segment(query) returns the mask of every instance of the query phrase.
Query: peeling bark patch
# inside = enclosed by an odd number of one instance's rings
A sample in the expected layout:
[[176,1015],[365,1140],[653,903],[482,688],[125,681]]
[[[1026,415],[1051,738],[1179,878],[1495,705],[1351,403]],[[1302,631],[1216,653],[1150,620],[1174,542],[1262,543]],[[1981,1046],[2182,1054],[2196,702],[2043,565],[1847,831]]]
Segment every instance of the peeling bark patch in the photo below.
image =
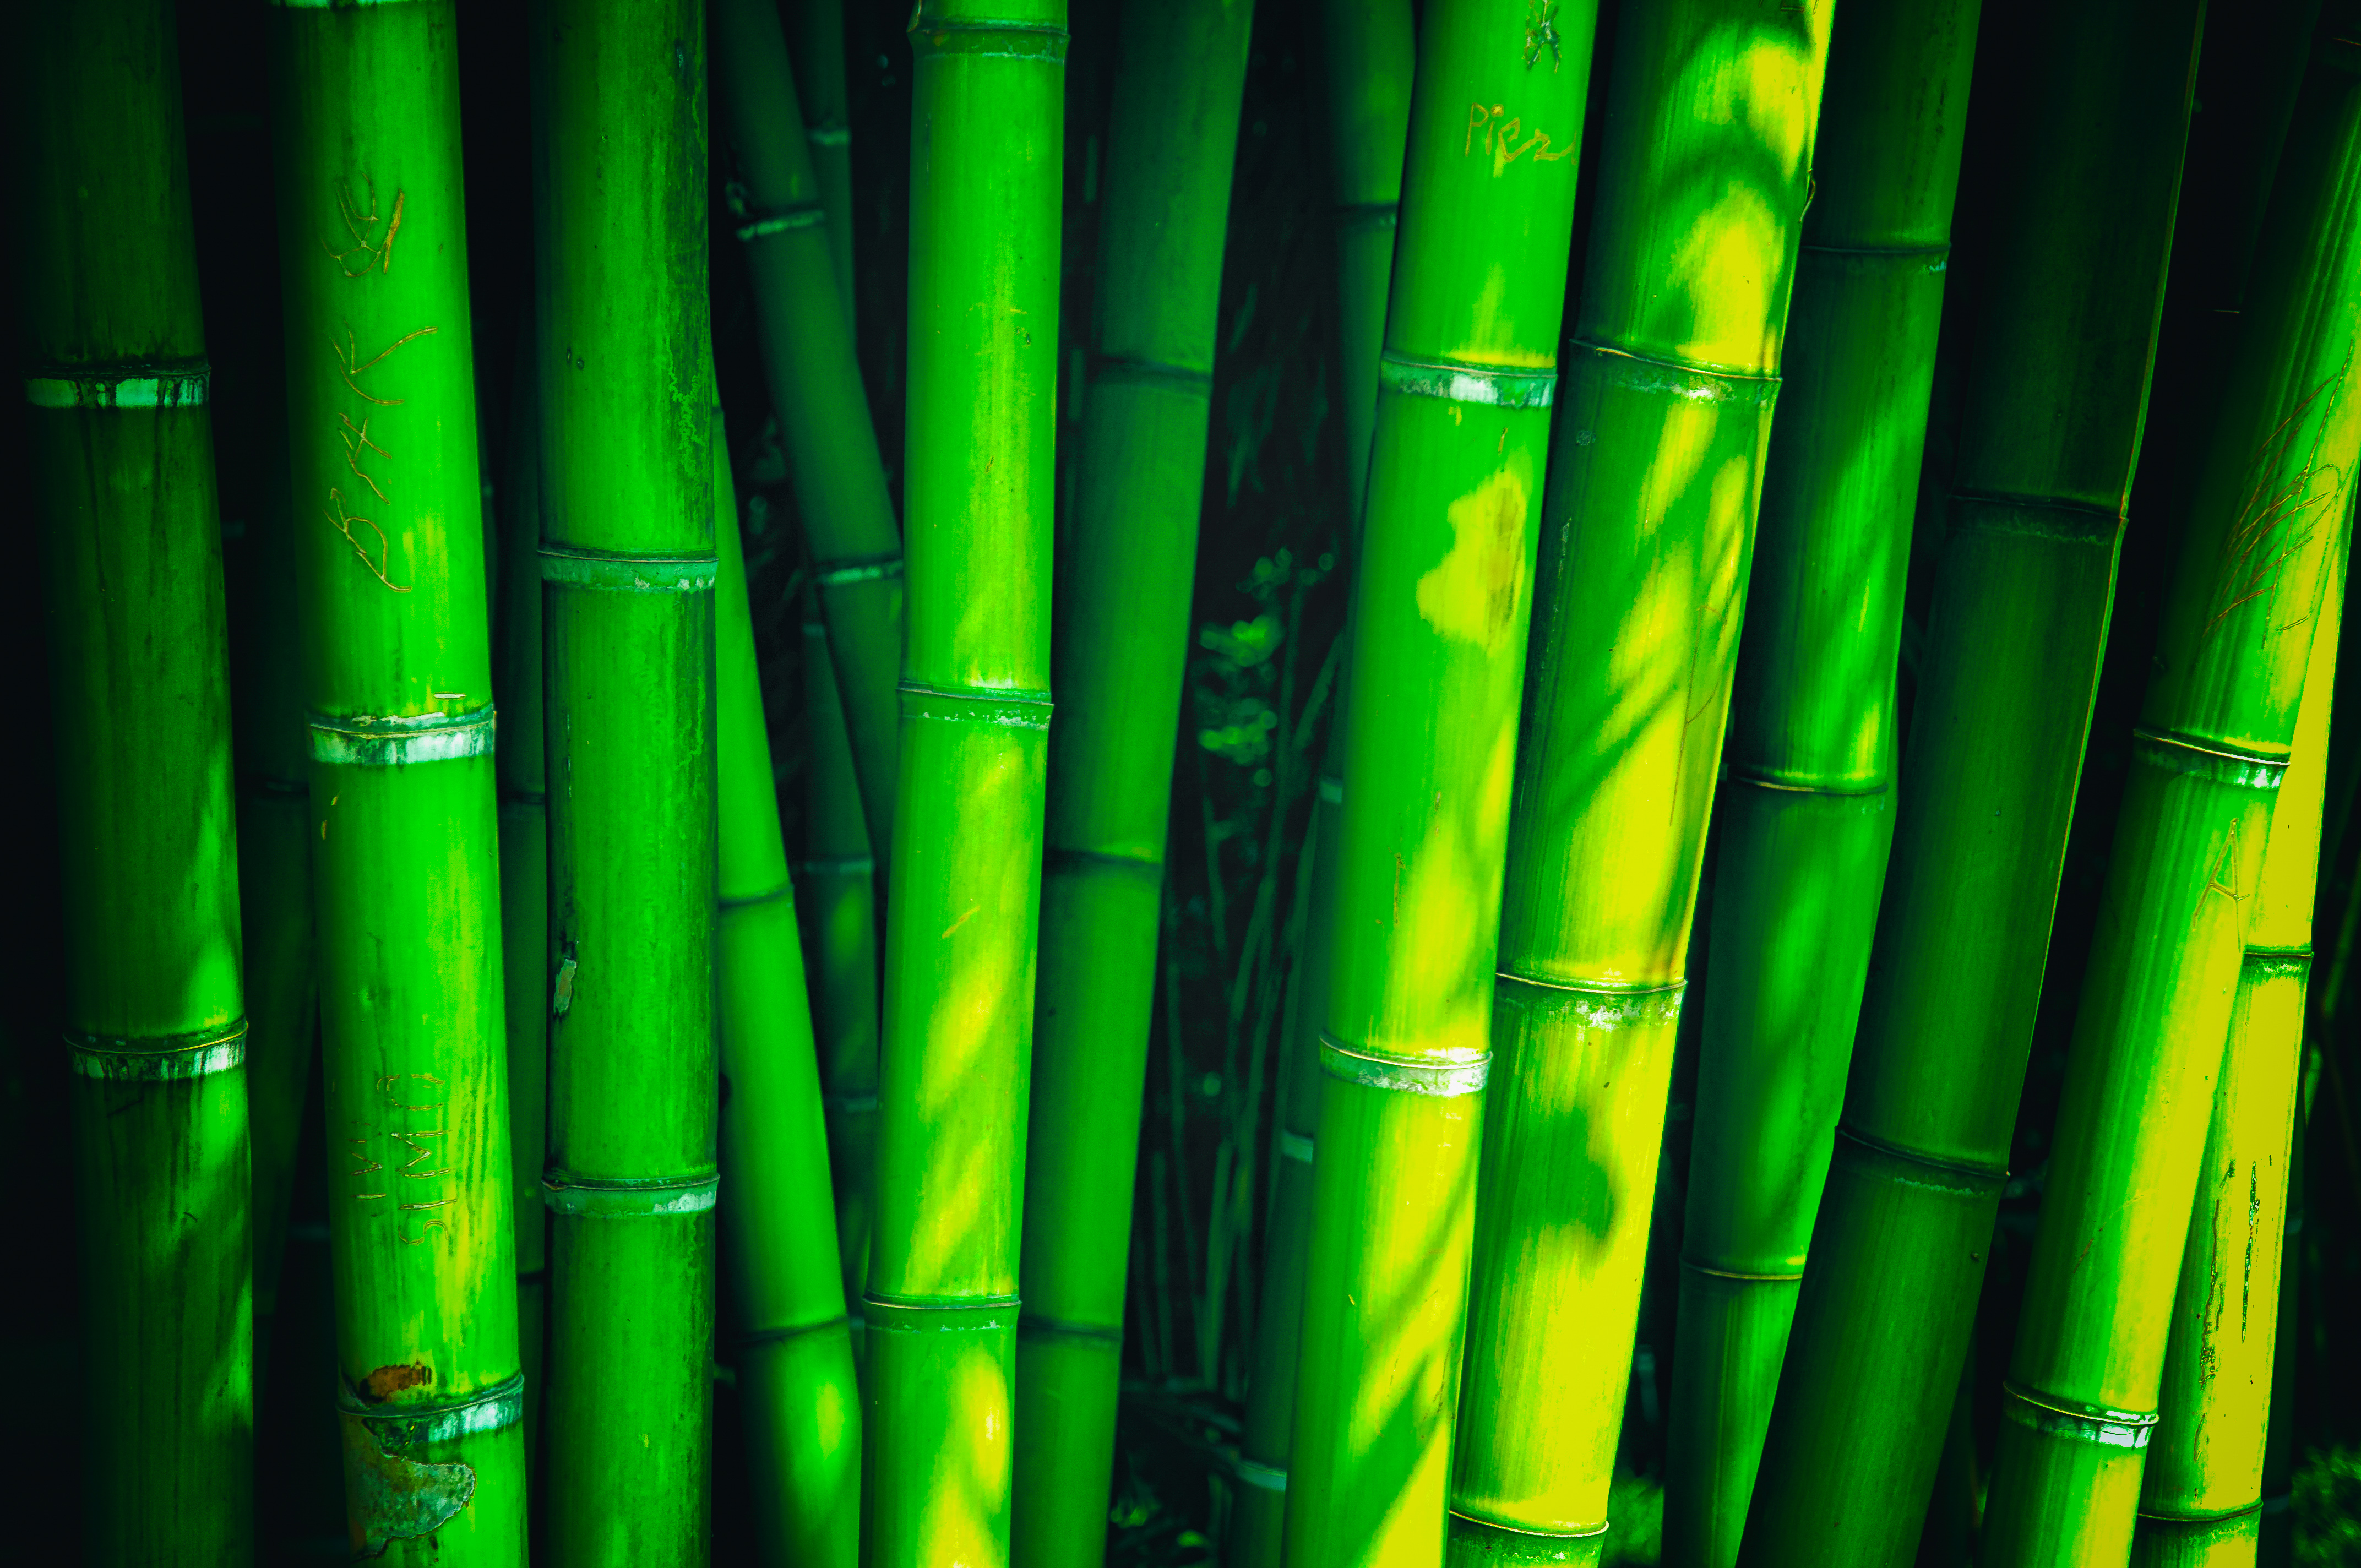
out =
[[470,1502],[478,1482],[472,1466],[464,1463],[421,1463],[384,1450],[368,1417],[346,1411],[339,1412],[343,1431],[349,1538],[357,1558],[380,1558],[393,1541],[430,1537]]
[[382,1366],[371,1372],[361,1383],[358,1390],[363,1398],[372,1403],[381,1402],[396,1393],[413,1387],[430,1385],[433,1380],[432,1368],[421,1363]]

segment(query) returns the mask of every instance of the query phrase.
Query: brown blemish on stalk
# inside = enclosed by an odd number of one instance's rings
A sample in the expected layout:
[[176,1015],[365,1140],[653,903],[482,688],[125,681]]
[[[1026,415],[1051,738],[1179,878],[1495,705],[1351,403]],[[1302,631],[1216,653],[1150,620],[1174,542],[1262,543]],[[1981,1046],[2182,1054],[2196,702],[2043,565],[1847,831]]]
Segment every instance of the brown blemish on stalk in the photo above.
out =
[[358,1385],[358,1393],[370,1403],[379,1403],[399,1392],[413,1387],[432,1386],[434,1376],[432,1368],[421,1362],[381,1366],[369,1373]]

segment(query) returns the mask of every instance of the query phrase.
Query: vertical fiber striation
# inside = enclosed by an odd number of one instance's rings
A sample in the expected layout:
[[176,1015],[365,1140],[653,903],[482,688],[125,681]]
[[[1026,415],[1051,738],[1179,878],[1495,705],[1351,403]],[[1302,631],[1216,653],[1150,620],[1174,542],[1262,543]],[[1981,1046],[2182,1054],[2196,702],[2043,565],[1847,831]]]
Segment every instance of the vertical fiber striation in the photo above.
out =
[[1445,1515],[1486,1080],[1491,1068],[1493,981],[1540,503],[1543,491],[1594,10],[1585,4],[1550,14],[1507,0],[1450,0],[1429,7],[1420,40],[1355,591],[1354,664],[1345,713],[1346,794],[1334,839],[1334,937],[1319,1058],[1320,1107],[1285,1530],[1285,1555],[1298,1563],[1439,1564],[1445,1555]]
[[548,1167],[551,1290],[544,1457],[548,1557],[558,1566],[703,1562],[708,1543],[716,1160],[714,587],[712,383],[708,302],[704,9],[693,0],[543,0],[533,22],[540,168],[538,356],[542,414],[544,685],[549,819],[551,1001]]
[[915,60],[906,488],[909,584],[887,934],[875,1195],[866,1300],[863,1551],[872,1568],[993,1567],[1008,1562],[1017,1286],[1049,719],[1050,606],[1066,8],[1063,0],[922,0],[910,27]]
[[24,7],[10,22],[25,217],[16,275],[22,291],[27,442],[49,622],[64,963],[58,989],[73,1069],[71,1093],[82,1342],[82,1555],[93,1564],[245,1563],[252,1557],[249,1156],[225,621],[211,425],[171,12],[160,0],[95,0],[87,5]]

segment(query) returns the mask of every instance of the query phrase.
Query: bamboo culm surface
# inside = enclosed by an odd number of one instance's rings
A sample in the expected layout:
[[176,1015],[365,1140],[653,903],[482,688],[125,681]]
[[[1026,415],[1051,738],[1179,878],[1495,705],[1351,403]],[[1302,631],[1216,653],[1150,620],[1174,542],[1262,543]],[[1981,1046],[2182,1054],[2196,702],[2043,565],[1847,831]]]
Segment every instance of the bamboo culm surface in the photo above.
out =
[[716,661],[719,1027],[723,1084],[719,1125],[721,1246],[730,1300],[731,1359],[736,1365],[761,1561],[827,1568],[854,1568],[858,1559],[861,1419],[833,1214],[818,1065],[759,682],[746,566],[718,410],[713,444],[717,546]]
[[547,1148],[547,1060],[552,978],[548,942],[548,817],[543,689],[541,444],[537,346],[530,322],[520,334],[505,457],[497,509],[499,613],[495,624],[494,693],[501,719],[495,756],[499,799],[500,892],[520,1357],[524,1378],[523,1418],[529,1466],[538,1450],[547,1310],[547,1219],[541,1186]]
[[1017,1345],[1013,1560],[1023,1568],[1095,1568],[1105,1553],[1133,1194],[1162,917],[1162,865],[1183,683],[1209,425],[1219,288],[1251,17],[1251,0],[1127,0],[1121,9],[1100,224],[1094,323],[1074,502],[1057,569],[1064,611],[1055,622],[1051,668],[1059,711],[1051,735],[1020,1277],[1025,1297]]
[[2275,1387],[2274,1355],[2292,1323],[2283,1319],[2281,1277],[2304,1028],[2334,675],[2350,540],[2334,543],[2289,763],[2272,810],[2271,832],[2251,916],[2175,1299],[2158,1399],[2159,1416],[2147,1452],[2132,1559],[2135,1568],[2183,1568],[2255,1563],[2264,1514],[2266,1440]]
[[71,1096],[83,1361],[81,1550],[91,1563],[249,1563],[252,1554],[249,1162],[225,620],[211,429],[171,12],[158,0],[99,0],[84,6],[25,8],[9,25],[21,77],[27,247],[20,258],[28,457],[48,611],[63,928],[62,1018],[72,1064]]
[[313,873],[346,1510],[354,1552],[403,1561],[522,1565],[526,1554],[526,1475],[516,1321],[490,665],[460,148],[456,19],[446,0],[346,9],[280,8],[271,38],[292,497],[306,521],[297,553],[310,725]]
[[2340,37],[2334,15],[2320,33],[2265,221],[2242,334],[2163,616],[2070,1056],[2005,1402],[1983,1542],[1997,1568],[2124,1559],[2127,1553],[2173,1314],[2155,1310],[2171,1296],[2180,1271],[2276,795],[2287,764],[2333,552],[2341,544],[2361,442],[2361,49]]
[[534,12],[543,533],[542,559],[552,984],[549,1068],[550,1318],[543,1452],[549,1559],[560,1566],[703,1562],[708,1552],[716,1191],[714,540],[703,10],[695,1],[546,0]]
[[848,289],[840,277],[832,224],[812,156],[775,0],[713,0],[715,87],[736,175],[737,224],[755,307],[758,343],[798,510],[807,538],[873,846],[883,850],[890,842],[897,774],[895,685],[904,653],[904,561],[853,344]]
[[[1281,1035],[1271,1206],[1240,1451],[1239,1487],[1234,1499],[1227,1546],[1244,1568],[1277,1568],[1282,1555],[1287,1467],[1291,1444],[1305,1258],[1309,1245],[1315,1145],[1321,1101],[1320,1033],[1324,1028],[1334,930],[1335,864],[1343,800],[1344,719],[1350,681],[1349,652],[1340,663],[1338,696],[1321,762],[1300,875],[1309,879],[1307,913]],[[1350,529],[1357,533],[1363,505],[1401,184],[1415,49],[1410,0],[1328,0],[1322,11],[1339,309],[1339,363]]]
[[1285,1554],[1292,1562],[1441,1563],[1484,1092],[1491,1055],[1492,984],[1540,499],[1543,487],[1593,14],[1578,5],[1541,31],[1509,0],[1455,0],[1429,8],[1421,36],[1355,594],[1354,663],[1345,712],[1346,793],[1336,836],[1331,971],[1319,1059],[1322,1083],[1285,1528]]
[[1747,1564],[1901,1564],[1915,1556],[1960,1373],[2006,1164],[2114,587],[2117,550],[2147,395],[2188,105],[2199,9],[2086,0],[2061,13],[2053,49],[2030,63],[2034,107],[2015,130],[2024,176],[1999,203],[1993,267],[1982,282],[1978,352],[1966,385],[1949,512],[1901,784],[1895,838],[1846,1096],[1742,1556]]
[[1836,28],[1786,344],[1788,354],[1768,463],[1717,820],[1719,846],[1686,1199],[1674,1417],[1683,1562],[1728,1565],[1738,1552],[1827,1168],[1867,970],[1892,830],[1897,655],[1978,16],[1977,0],[1916,0],[1849,12]]
[[886,932],[884,1025],[866,1319],[862,1552],[871,1568],[994,1567],[1009,1561],[1014,1353],[1049,710],[1049,634],[1065,53],[1064,0],[923,0],[911,22],[915,59],[906,483],[909,592]]

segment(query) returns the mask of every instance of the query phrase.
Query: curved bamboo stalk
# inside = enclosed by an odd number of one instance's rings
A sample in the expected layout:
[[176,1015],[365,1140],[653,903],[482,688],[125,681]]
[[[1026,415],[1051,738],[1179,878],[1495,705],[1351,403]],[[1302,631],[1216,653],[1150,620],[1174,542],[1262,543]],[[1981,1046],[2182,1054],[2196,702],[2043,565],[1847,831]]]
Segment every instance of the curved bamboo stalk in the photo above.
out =
[[744,1415],[759,1561],[804,1568],[854,1568],[858,1559],[861,1417],[840,1268],[818,1062],[762,700],[743,552],[725,443],[716,410],[713,454],[719,576],[716,587],[717,803],[719,831],[717,959],[724,1092],[719,1119],[719,1159],[729,1195],[719,1206],[738,1339],[733,1351]]
[[880,1003],[875,872],[840,696],[815,593],[807,592],[803,637],[807,736],[804,857],[793,864],[804,966],[810,981],[841,1277],[856,1357],[864,1348],[861,1295],[865,1288],[873,1211],[879,1065]]
[[1323,1073],[1285,1533],[1286,1556],[1301,1563],[1440,1563],[1475,1198],[1476,1155],[1491,1041],[1492,978],[1536,534],[1532,513],[1543,491],[1594,9],[1578,4],[1550,23],[1511,0],[1449,0],[1428,9],[1420,45],[1356,591],[1354,667],[1345,715],[1346,794],[1335,842],[1334,948],[1319,1062]]
[[903,658],[903,554],[855,354],[848,294],[838,282],[839,263],[774,0],[713,0],[715,84],[746,211],[735,232],[743,245],[756,311],[763,362],[802,523],[808,540],[873,844],[881,852],[889,846],[896,776],[895,685]]
[[2323,28],[2289,137],[2257,253],[2247,322],[2168,601],[2111,858],[2104,904],[2078,1015],[2015,1350],[1984,1533],[1985,1560],[1999,1566],[2123,1559],[2128,1553],[2146,1444],[2153,1423],[2171,1314],[2155,1311],[2180,1270],[2254,896],[2301,696],[2333,547],[2341,543],[2361,443],[2361,47]]
[[911,26],[915,57],[906,496],[910,587],[887,941],[875,1199],[866,1303],[864,1559],[873,1568],[928,1568],[950,1560],[984,1568],[1008,1561],[1014,1348],[1047,756],[1066,5],[1063,0],[922,0]]
[[2117,546],[2144,415],[2189,100],[2199,8],[2090,0],[2059,13],[2050,51],[2036,60],[2010,166],[2023,171],[2003,199],[1952,481],[1950,516],[1900,788],[1901,809],[1845,1102],[1745,1546],[1749,1564],[1904,1564],[1916,1551],[1965,1354],[2020,1090],[2113,591]]
[[2280,1332],[2282,1245],[2289,1203],[2334,692],[2350,525],[2334,546],[2287,769],[2257,890],[2176,1296],[2158,1399],[2159,1415],[2145,1464],[2132,1561],[2136,1568],[2187,1568],[2255,1562],[2263,1518],[2265,1451]]
[[520,331],[498,512],[500,613],[496,620],[494,692],[503,722],[495,760],[500,798],[500,898],[521,1365],[525,1377],[523,1418],[528,1464],[535,1456],[544,1395],[548,1296],[548,1219],[540,1185],[546,1160],[548,1045],[553,975],[549,955],[547,793],[543,676],[541,446],[538,351],[531,321]]
[[783,27],[820,206],[826,216],[830,251],[848,323],[855,320],[856,279],[850,114],[846,72],[843,0],[779,0]]
[[10,29],[21,99],[26,429],[48,609],[65,966],[60,988],[70,1050],[84,1397],[81,1550],[92,1563],[248,1563],[252,1554],[249,1164],[225,621],[207,379],[189,204],[172,12],[159,0],[94,0],[91,5],[23,9]]
[[[1625,1394],[1686,951],[1726,713],[1828,38],[1826,4],[1763,10],[1722,0],[1692,0],[1626,14],[1619,25],[1591,241],[1553,458],[1534,636],[1537,662],[1513,828],[1495,1032],[1503,1081],[1488,1118],[1466,1409],[1453,1496],[1455,1563],[1543,1541],[1574,1562],[1594,1561],[1603,1546],[1611,1464]],[[1681,1560],[1668,1488],[1687,1486],[1682,1507],[1703,1513],[1713,1497],[1702,1474],[1668,1475],[1666,1561]]]
[[1892,828],[1897,654],[1979,9],[1977,0],[1913,0],[1850,12],[1836,32],[1821,126],[1817,196],[1806,223],[1787,336],[1789,355],[1768,463],[1719,807],[1719,846],[1686,1204],[1673,1442],[1685,1487],[1667,1497],[1685,1522],[1703,1509],[1694,1562],[1730,1563],[1743,1529],[1828,1160],[1866,974]]
[[455,19],[447,0],[406,0],[354,10],[281,6],[274,18],[272,53],[292,496],[308,522],[297,550],[311,740],[313,850],[347,1520],[356,1553],[493,1565],[525,1562],[526,1483],[514,1278],[489,650],[459,134]]
[[[1347,606],[1334,712],[1325,741],[1300,875],[1309,879],[1308,907],[1281,1037],[1272,1197],[1235,1500],[1227,1548],[1243,1568],[1277,1568],[1282,1554],[1288,1457],[1291,1444],[1305,1260],[1310,1236],[1314,1150],[1323,1076],[1319,1059],[1332,972],[1338,839],[1343,800],[1344,712],[1349,699],[1351,611]],[[1321,14],[1337,246],[1341,394],[1348,493],[1347,542],[1359,532],[1375,413],[1414,60],[1414,37],[1409,0],[1327,0]]]
[[693,0],[544,0],[533,20],[542,184],[539,237],[544,690],[549,803],[549,954],[555,964],[549,1042],[550,1316],[544,1452],[548,1554],[553,1563],[701,1563],[708,1552],[716,1163],[714,582],[710,334],[708,314],[703,8]]
[[1136,1165],[1161,923],[1162,864],[1190,627],[1226,222],[1253,7],[1250,0],[1127,0],[1120,13],[1102,211],[1093,355],[1073,510],[1063,532],[1051,674],[1060,708],[1052,729],[1021,1267],[1025,1297],[1017,1349],[1013,1560],[1026,1568],[1095,1568],[1105,1552]]

